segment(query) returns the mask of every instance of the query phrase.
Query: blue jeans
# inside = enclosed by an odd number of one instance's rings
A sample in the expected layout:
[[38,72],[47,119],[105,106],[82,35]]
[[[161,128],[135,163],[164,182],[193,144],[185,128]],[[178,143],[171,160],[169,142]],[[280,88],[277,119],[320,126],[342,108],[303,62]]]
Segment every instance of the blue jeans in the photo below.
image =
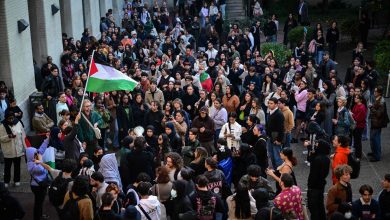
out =
[[271,160],[272,165],[275,170],[276,170],[278,166],[280,166],[283,162],[280,156],[280,154],[282,147],[281,145],[277,145],[273,143],[269,140],[268,145],[268,154]]
[[291,136],[291,132],[289,132],[284,135],[286,135],[285,142],[283,145],[283,148],[290,148]]
[[226,4],[222,4],[224,5],[220,5],[220,9],[222,16],[223,20],[227,19],[226,18],[226,14],[225,13],[226,9],[225,11],[226,7]]
[[378,129],[371,129],[370,132],[370,140],[371,148],[373,155],[374,159],[379,160],[381,159],[381,130],[380,128]]
[[320,50],[318,52],[317,50],[316,63],[316,64],[320,64],[321,61],[323,57],[324,51]]

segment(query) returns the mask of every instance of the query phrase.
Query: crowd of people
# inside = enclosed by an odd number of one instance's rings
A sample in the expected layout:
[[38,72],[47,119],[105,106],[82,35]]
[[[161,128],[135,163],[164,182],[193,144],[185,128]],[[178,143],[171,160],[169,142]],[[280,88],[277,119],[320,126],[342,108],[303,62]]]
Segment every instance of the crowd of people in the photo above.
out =
[[[4,83],[0,84],[0,138],[4,161],[4,184],[0,185],[1,216],[11,219],[23,218],[24,210],[8,191],[11,186],[11,167],[14,166],[13,184],[20,187],[21,158],[25,155],[34,199],[34,220],[49,218],[43,212],[46,194],[57,212],[59,219],[141,219],[145,220],[176,219],[307,219],[308,213],[314,220],[333,219],[390,219],[390,173],[383,176],[383,190],[375,200],[372,186],[365,184],[360,187],[360,198],[352,198],[351,178],[357,178],[360,162],[363,158],[362,141],[368,140],[371,147],[370,162],[381,161],[381,131],[389,122],[382,86],[378,85],[378,76],[374,61],[365,59],[363,44],[359,43],[352,53],[351,64],[344,79],[340,79],[335,60],[339,33],[336,22],[331,23],[325,37],[321,24],[317,24],[315,36],[308,36],[309,46],[303,42],[297,45],[292,56],[286,58],[284,63],[277,63],[274,52],[260,53],[263,32],[267,41],[276,41],[279,23],[274,14],[264,26],[258,21],[251,27],[241,27],[234,23],[228,31],[223,28],[226,1],[176,1],[174,14],[169,13],[166,1],[149,6],[138,0],[132,2],[125,0],[121,24],[116,23],[111,10],[100,21],[101,37],[96,39],[86,28],[80,41],[63,34],[63,52],[60,63],[55,64],[50,56],[40,70],[36,69],[36,85],[43,94],[43,102],[35,104],[31,122],[35,134],[34,143],[28,143],[22,121],[23,113]],[[139,82],[134,91],[114,91],[102,93],[85,92],[89,65],[92,60],[117,69]],[[288,45],[287,32],[298,25],[307,25],[307,4],[301,0],[297,11],[299,22],[291,12],[284,27],[285,36],[284,43]],[[309,171],[308,183],[298,183],[293,172],[297,163],[307,163]],[[297,161],[293,148],[297,143],[307,148],[307,161]],[[333,184],[324,198],[325,187],[330,173]],[[307,205],[303,204],[302,189],[307,189]],[[261,15],[256,5],[254,14]]]

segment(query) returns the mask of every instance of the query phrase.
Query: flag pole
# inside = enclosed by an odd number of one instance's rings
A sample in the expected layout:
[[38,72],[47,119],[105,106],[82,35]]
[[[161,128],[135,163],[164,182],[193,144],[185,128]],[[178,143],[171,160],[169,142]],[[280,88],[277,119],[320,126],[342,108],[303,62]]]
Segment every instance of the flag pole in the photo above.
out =
[[79,111],[79,115],[80,114],[83,107],[83,103],[85,98],[86,89],[89,81],[90,72],[92,63],[93,61],[95,50],[93,50],[91,60],[89,66],[87,78],[85,87],[84,88],[83,94],[80,107]]

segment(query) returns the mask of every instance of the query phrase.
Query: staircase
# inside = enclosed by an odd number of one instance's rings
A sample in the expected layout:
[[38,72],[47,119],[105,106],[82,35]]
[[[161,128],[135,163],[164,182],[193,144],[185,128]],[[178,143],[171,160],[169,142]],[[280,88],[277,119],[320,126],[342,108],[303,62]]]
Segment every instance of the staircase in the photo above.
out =
[[245,9],[244,10],[245,5],[244,4],[244,0],[227,0],[226,11],[226,17],[231,20],[238,20],[246,18]]

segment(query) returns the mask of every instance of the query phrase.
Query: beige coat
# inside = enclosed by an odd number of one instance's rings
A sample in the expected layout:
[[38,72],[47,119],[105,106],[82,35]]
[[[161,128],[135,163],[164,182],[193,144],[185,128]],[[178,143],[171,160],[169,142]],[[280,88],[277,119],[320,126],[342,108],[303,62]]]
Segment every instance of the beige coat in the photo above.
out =
[[149,109],[152,101],[157,101],[159,103],[161,108],[163,108],[164,102],[165,104],[163,92],[159,89],[157,88],[154,94],[152,94],[152,92],[150,90],[146,91],[145,96],[145,103],[148,105]]
[[1,148],[3,152],[5,158],[14,158],[23,156],[26,146],[25,141],[25,137],[26,137],[24,129],[21,123],[19,121],[17,124],[11,127],[12,132],[17,136],[14,138],[9,138],[5,128],[3,124],[1,124],[0,129],[0,136]]

